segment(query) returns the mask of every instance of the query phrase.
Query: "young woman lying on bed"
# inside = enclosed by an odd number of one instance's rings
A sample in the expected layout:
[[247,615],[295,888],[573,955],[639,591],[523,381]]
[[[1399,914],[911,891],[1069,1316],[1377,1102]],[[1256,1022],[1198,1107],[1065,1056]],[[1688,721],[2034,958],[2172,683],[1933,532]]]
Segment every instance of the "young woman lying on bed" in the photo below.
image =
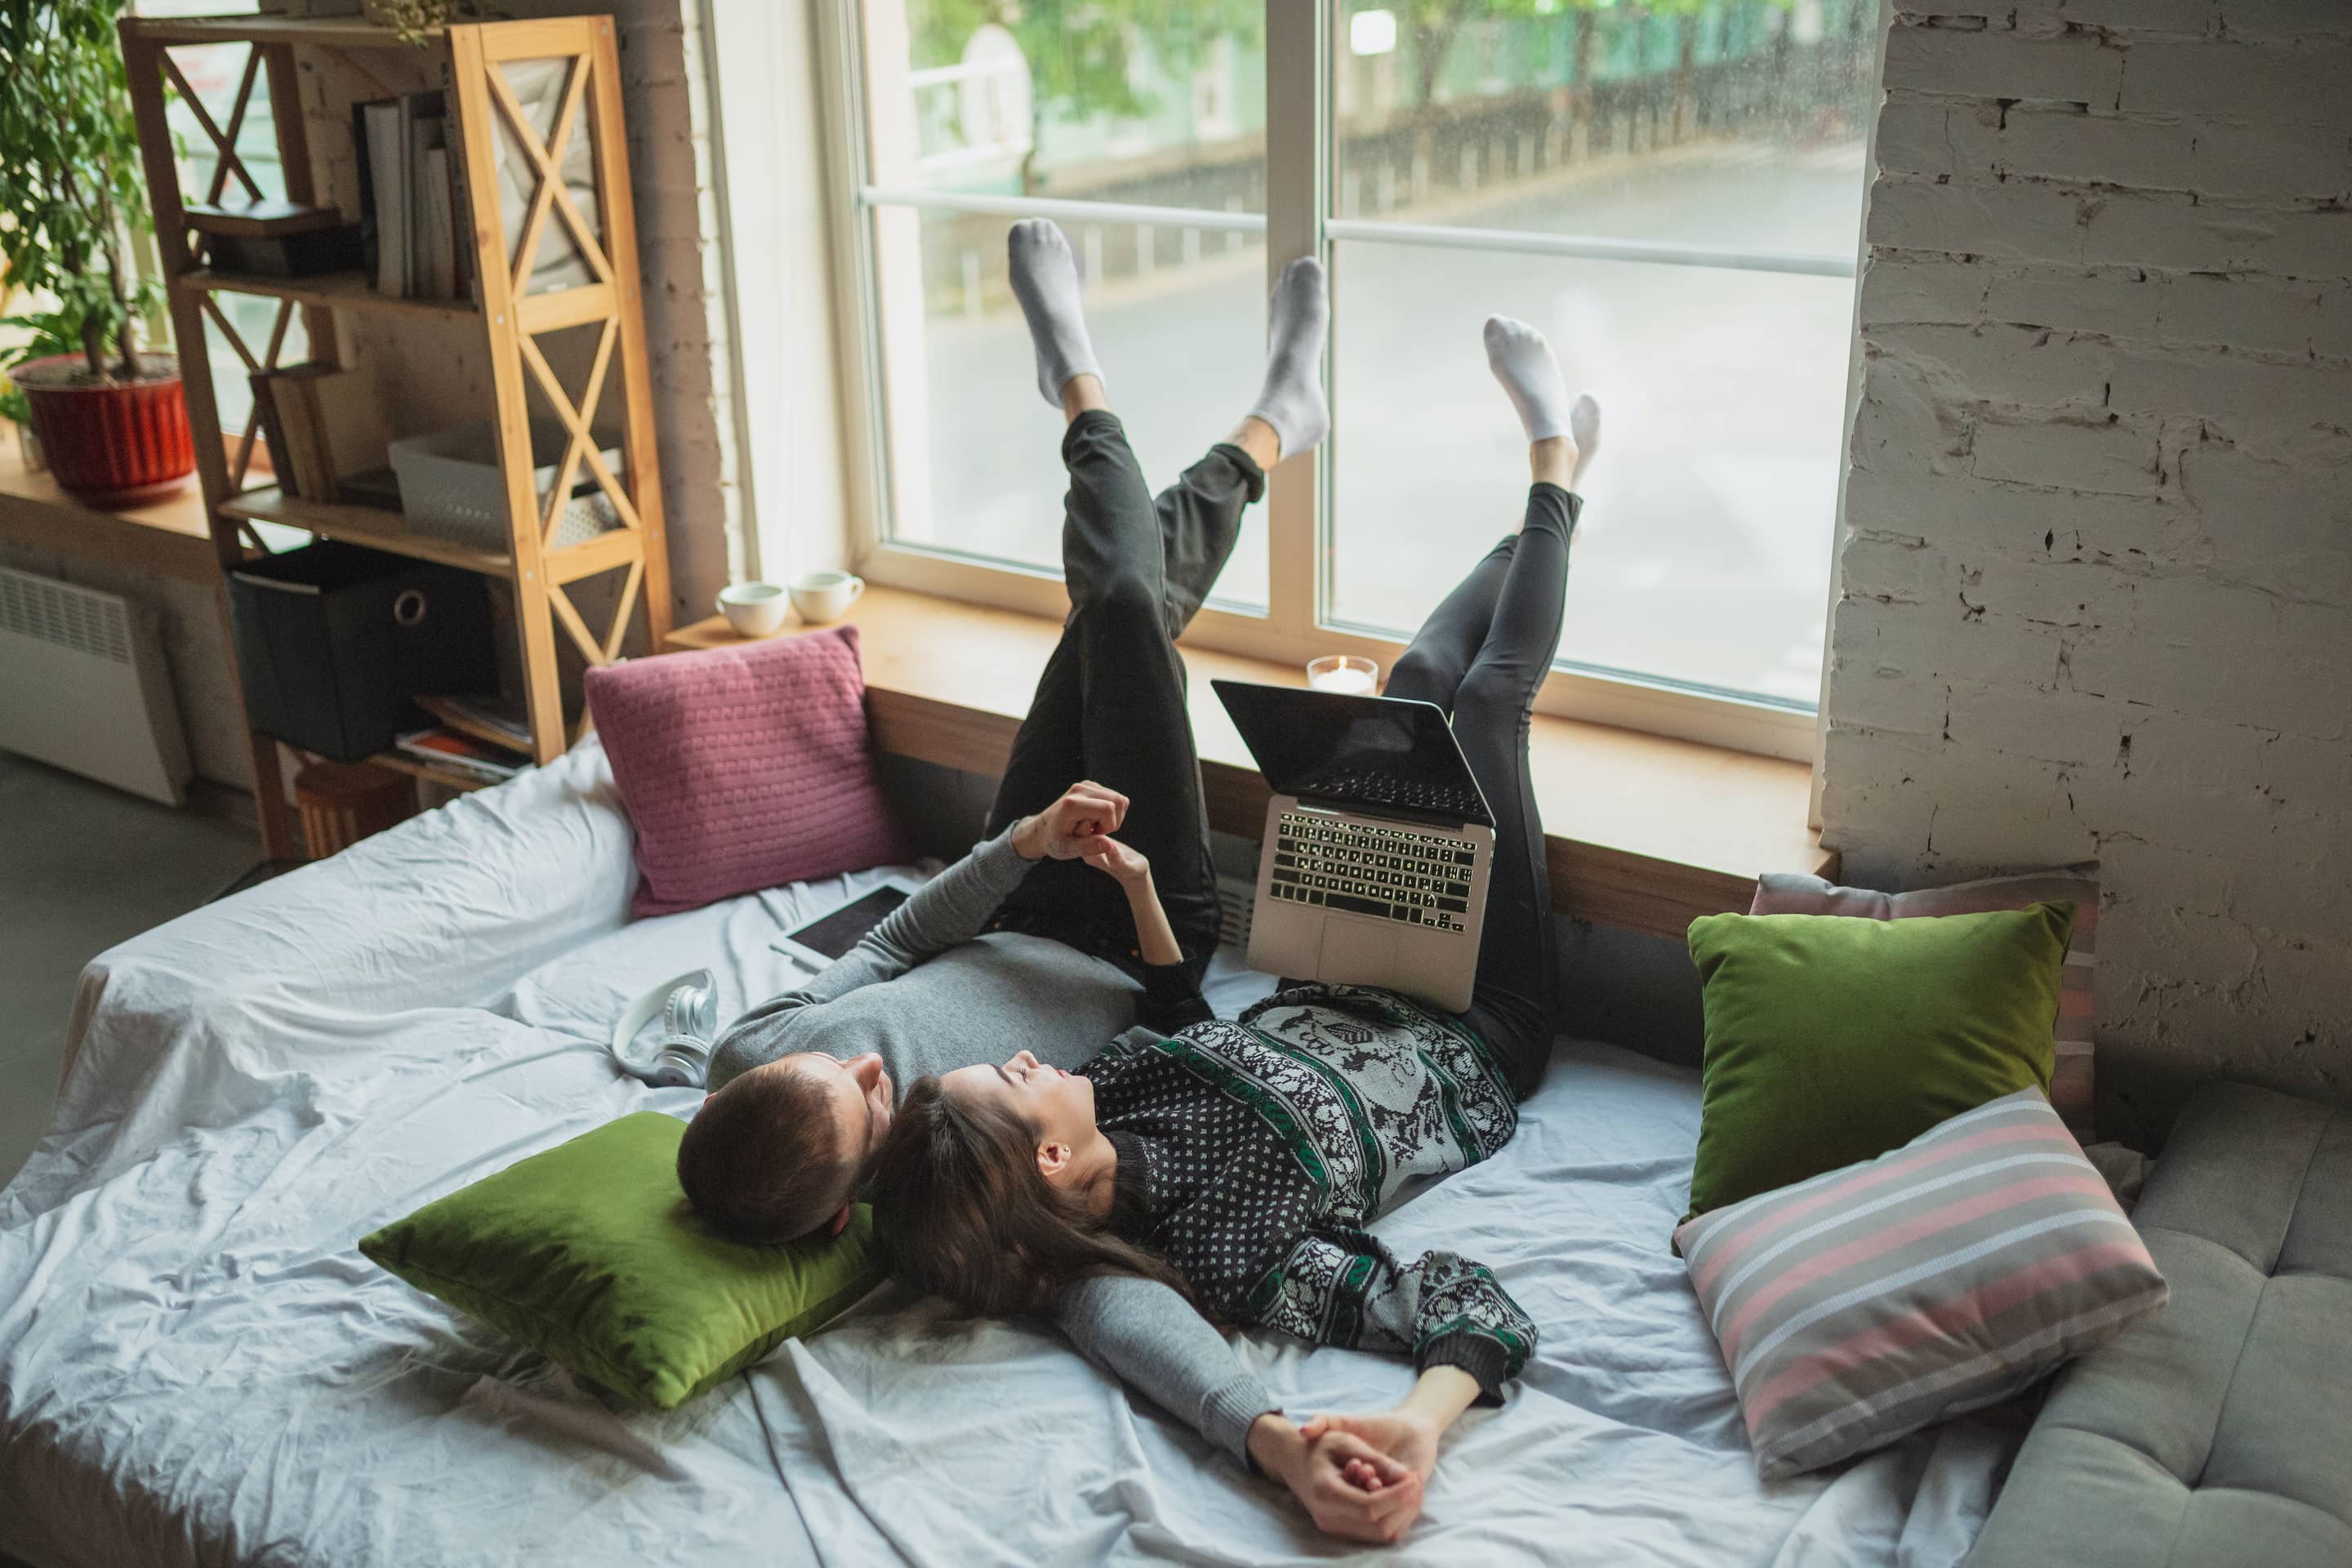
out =
[[[983,1314],[1051,1317],[1063,1290],[1094,1276],[1129,1274],[1172,1285],[1213,1321],[1279,1329],[1313,1342],[1409,1354],[1421,1374],[1405,1404],[1387,1415],[1325,1417],[1306,1429],[1352,1431],[1408,1468],[1349,1465],[1382,1536],[1393,1540],[1416,1516],[1440,1436],[1472,1402],[1495,1400],[1534,1348],[1537,1327],[1483,1265],[1445,1251],[1402,1262],[1364,1229],[1408,1187],[1488,1158],[1514,1134],[1517,1102],[1538,1085],[1550,1054],[1557,975],[1543,845],[1528,766],[1528,714],[1560,636],[1570,538],[1581,503],[1568,489],[1598,429],[1591,399],[1570,405],[1548,344],[1531,328],[1498,317],[1486,325],[1487,356],[1527,425],[1534,479],[1522,528],[1496,545],[1436,610],[1395,668],[1386,693],[1444,708],[1496,817],[1496,846],[1475,994],[1465,1013],[1440,1014],[1391,991],[1290,983],[1231,1023],[1214,1019],[1157,893],[1147,858],[1104,831],[1081,847],[1081,857],[1123,888],[1146,970],[1140,1024],[1073,1074],[1027,1053],[920,1079],[907,1091],[877,1155],[869,1186],[878,1239],[902,1279]],[[1138,790],[1121,816],[1143,817],[1153,805]]]

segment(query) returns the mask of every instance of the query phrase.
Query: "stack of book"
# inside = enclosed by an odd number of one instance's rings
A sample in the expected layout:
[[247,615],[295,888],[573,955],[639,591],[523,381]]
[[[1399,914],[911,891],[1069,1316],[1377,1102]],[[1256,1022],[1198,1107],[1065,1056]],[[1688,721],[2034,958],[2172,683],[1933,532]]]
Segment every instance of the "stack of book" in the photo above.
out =
[[449,146],[446,97],[438,90],[353,104],[352,112],[361,198],[361,242],[366,267],[379,293],[413,298],[467,298],[471,292],[472,247],[459,242],[464,228],[457,216],[467,210],[462,189],[463,162]]
[[447,729],[528,756],[531,743],[530,731],[520,703],[499,694],[464,696],[428,695],[414,698],[416,704]]
[[444,726],[416,731],[398,736],[395,744],[400,752],[429,763],[441,770],[486,784],[501,782],[513,777],[531,765],[527,759]]
[[383,466],[388,447],[380,420],[380,405],[365,377],[314,362],[279,370],[257,372],[249,378],[266,446],[281,489],[301,500],[324,502],[350,501],[368,505],[373,499],[365,494],[343,495],[346,479]]

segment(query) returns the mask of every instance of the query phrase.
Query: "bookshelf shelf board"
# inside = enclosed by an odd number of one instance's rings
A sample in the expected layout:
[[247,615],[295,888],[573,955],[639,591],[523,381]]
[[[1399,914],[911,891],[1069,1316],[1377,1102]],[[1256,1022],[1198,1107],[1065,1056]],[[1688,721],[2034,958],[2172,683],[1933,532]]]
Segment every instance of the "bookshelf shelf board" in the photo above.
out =
[[397,750],[388,750],[371,756],[368,761],[375,764],[426,780],[454,790],[468,792],[488,787],[497,782],[459,770],[437,765]]
[[[142,40],[170,47],[229,43],[289,44],[347,48],[415,48],[392,30],[354,18],[299,18],[247,15],[216,16],[134,18],[124,25]],[[437,25],[422,30],[428,45],[437,45],[446,37],[446,28]]]
[[289,526],[327,537],[501,577],[512,575],[512,558],[505,552],[485,550],[409,530],[402,515],[379,508],[302,500],[275,487],[247,491],[224,502],[219,510],[226,515]]
[[373,289],[363,272],[352,270],[288,279],[200,268],[182,274],[177,281],[183,288],[196,291],[220,290],[290,300],[301,304],[472,321],[479,317],[470,300],[411,298],[382,294]]

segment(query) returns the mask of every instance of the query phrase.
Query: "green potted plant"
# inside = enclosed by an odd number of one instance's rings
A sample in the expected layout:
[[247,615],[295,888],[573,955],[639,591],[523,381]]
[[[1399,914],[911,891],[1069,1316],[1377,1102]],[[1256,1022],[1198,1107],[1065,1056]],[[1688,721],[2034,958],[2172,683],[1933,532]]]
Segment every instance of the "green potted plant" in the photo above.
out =
[[115,23],[125,0],[0,0],[0,258],[12,286],[56,306],[31,318],[35,349],[74,341],[77,352],[35,354],[20,348],[6,365],[53,476],[61,488],[99,504],[126,504],[178,488],[194,468],[194,452],[176,357],[139,345],[139,320],[155,302],[157,286],[133,267],[133,237],[152,227]]

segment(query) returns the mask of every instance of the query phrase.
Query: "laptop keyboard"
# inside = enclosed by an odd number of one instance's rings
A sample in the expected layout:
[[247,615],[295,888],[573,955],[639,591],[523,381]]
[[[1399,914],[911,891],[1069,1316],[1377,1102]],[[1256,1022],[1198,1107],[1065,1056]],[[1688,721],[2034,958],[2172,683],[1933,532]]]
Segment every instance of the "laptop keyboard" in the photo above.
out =
[[1347,770],[1317,776],[1299,786],[1297,793],[1373,805],[1433,811],[1465,820],[1486,821],[1486,804],[1474,788],[1420,781],[1379,772]]
[[1465,931],[1475,851],[1461,839],[1416,830],[1341,821],[1304,813],[1285,812],[1277,821],[1270,894],[1276,899],[1443,931]]

